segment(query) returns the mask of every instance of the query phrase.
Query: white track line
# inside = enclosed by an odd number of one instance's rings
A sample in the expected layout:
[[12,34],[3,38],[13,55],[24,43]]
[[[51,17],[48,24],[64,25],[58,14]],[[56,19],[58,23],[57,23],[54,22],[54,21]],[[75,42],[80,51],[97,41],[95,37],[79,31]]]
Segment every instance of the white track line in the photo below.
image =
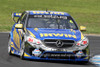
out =
[[0,32],[1,33],[11,33],[9,32]]

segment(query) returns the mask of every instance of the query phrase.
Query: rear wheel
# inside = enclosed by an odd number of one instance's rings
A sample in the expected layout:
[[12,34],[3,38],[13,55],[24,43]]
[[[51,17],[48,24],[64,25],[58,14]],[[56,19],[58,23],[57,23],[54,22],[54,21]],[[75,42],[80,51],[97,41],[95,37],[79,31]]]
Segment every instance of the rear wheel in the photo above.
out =
[[8,54],[11,55],[12,55],[11,50],[11,37],[9,37],[8,42]]

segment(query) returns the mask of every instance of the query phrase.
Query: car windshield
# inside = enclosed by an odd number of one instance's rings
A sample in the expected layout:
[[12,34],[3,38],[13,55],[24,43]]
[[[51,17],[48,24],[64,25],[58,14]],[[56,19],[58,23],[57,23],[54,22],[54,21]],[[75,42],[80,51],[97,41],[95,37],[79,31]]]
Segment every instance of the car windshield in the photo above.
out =
[[48,17],[40,16],[42,17],[38,16],[30,15],[28,19],[27,26],[27,28],[42,28],[55,29],[78,29],[77,26],[71,17],[62,17],[64,16],[60,17],[62,16],[58,17],[57,16],[55,17]]

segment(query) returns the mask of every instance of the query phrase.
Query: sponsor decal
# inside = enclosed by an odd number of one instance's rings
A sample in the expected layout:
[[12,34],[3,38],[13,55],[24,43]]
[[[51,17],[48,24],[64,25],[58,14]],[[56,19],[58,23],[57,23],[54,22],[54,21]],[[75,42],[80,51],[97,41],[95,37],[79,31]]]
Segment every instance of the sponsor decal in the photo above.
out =
[[53,14],[60,15],[64,15],[64,12],[45,12],[33,11],[33,14]]
[[76,52],[76,56],[79,58],[85,54],[81,51],[80,50],[77,54]]
[[75,38],[76,40],[76,35],[66,34],[60,33],[62,34],[56,33],[40,33],[40,37],[54,37],[52,36],[59,37],[65,37],[69,38],[67,37],[71,38]]
[[42,52],[38,49],[36,49],[32,51],[32,54],[36,56],[39,56],[41,53]]

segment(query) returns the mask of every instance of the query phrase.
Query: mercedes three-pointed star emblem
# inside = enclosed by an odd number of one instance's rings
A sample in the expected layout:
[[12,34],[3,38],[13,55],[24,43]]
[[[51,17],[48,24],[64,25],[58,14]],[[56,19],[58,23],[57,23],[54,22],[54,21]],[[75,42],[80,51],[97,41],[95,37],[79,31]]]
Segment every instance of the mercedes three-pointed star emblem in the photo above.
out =
[[56,46],[58,47],[62,47],[63,45],[62,41],[58,40],[56,42]]

